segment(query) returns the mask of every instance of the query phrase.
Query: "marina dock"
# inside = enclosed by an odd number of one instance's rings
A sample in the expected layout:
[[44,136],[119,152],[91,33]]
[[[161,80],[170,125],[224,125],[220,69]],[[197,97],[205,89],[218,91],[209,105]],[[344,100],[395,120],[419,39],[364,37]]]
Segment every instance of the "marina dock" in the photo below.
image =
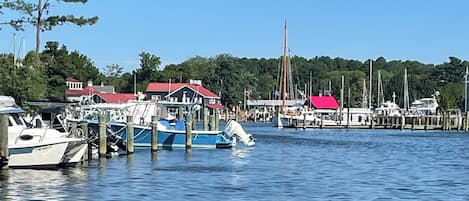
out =
[[354,124],[347,124],[347,120],[336,125],[326,124],[320,121],[316,122],[311,122],[305,123],[302,119],[296,120],[292,120],[292,123],[290,127],[297,128],[320,128],[327,129],[325,128],[334,129],[344,128],[355,129],[400,129],[402,130],[406,129],[411,130],[455,130],[462,131],[460,130],[469,131],[469,120],[468,115],[464,116],[460,115],[451,115],[447,112],[442,115],[414,116],[410,116],[390,117],[381,116],[369,117],[373,119],[367,124],[358,125]]

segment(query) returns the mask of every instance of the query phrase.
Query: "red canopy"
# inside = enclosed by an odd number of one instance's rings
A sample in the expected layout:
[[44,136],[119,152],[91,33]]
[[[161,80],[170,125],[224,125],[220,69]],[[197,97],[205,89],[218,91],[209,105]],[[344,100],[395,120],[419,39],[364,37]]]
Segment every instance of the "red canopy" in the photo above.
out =
[[313,107],[319,109],[338,109],[339,107],[339,105],[336,100],[333,96],[310,96],[310,100],[312,104]]

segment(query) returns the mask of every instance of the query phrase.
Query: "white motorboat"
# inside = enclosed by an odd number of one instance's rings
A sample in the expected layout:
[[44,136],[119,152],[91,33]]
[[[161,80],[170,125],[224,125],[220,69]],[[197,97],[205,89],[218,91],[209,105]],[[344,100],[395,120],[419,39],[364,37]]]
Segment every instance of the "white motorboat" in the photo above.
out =
[[66,166],[72,166],[80,162],[87,148],[87,141],[82,138],[76,138],[68,137],[68,133],[59,131],[55,129],[45,128],[28,128],[25,121],[20,115],[25,112],[15,105],[15,101],[12,97],[0,96],[0,113],[8,115],[8,145],[9,149],[8,164],[9,167],[24,168],[46,168]]
[[390,117],[400,117],[401,115],[401,108],[395,103],[390,101],[386,101],[386,102],[381,103],[379,107],[375,109],[375,114],[379,116]]
[[416,100],[415,101],[411,103],[410,112],[411,114],[415,114],[420,116],[425,115],[436,115],[438,106],[439,106],[435,97],[432,97],[428,98],[424,98]]

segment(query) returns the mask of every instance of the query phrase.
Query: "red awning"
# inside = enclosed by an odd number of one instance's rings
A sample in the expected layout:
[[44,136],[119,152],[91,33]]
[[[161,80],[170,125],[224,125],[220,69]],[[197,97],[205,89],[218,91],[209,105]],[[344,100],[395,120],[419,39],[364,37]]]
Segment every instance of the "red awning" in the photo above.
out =
[[312,104],[313,107],[319,109],[338,109],[339,107],[339,105],[336,100],[333,96],[310,96],[310,100]]

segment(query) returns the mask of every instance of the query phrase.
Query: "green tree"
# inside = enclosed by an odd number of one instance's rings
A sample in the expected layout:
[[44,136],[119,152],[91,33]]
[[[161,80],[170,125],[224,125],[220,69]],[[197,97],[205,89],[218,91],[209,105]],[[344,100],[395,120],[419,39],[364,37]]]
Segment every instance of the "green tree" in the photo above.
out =
[[113,78],[117,78],[121,76],[123,72],[123,67],[122,67],[117,64],[112,64],[110,65],[106,65],[108,66],[104,67],[104,74],[106,77]]
[[86,18],[82,16],[76,17],[73,15],[52,15],[52,8],[56,8],[57,5],[61,3],[80,3],[84,4],[87,3],[87,0],[55,0],[56,4],[54,5],[51,0],[38,0],[37,3],[31,3],[24,0],[18,0],[12,1],[8,0],[4,0],[2,7],[9,9],[18,13],[20,17],[16,19],[11,19],[6,22],[1,22],[4,24],[8,24],[17,30],[24,30],[24,25],[32,25],[36,27],[36,52],[39,53],[40,43],[40,33],[46,31],[51,31],[54,27],[68,23],[74,24],[80,26],[87,25],[91,25],[95,24],[98,20],[97,16]]
[[150,81],[157,81],[158,79],[158,72],[161,64],[160,57],[157,56],[150,53],[144,52],[143,52],[139,54],[140,58],[140,68],[136,69],[135,74],[136,74],[137,84],[137,91],[144,91],[144,90]]

